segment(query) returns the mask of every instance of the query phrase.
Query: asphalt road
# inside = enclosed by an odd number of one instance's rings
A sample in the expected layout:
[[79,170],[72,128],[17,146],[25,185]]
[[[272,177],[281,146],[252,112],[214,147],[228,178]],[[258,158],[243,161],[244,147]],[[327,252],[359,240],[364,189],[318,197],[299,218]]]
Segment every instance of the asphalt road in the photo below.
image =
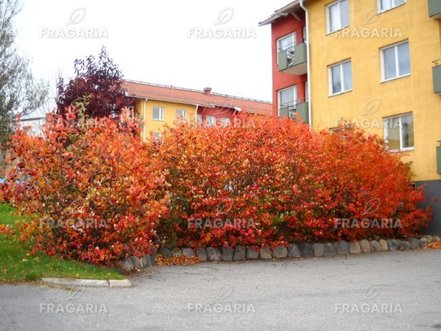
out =
[[34,285],[0,286],[0,330],[60,330],[65,331],[76,330],[433,330],[441,330],[441,251],[423,251],[393,252],[337,258],[212,264],[208,263],[192,266],[156,267],[132,277],[134,288],[76,288],[67,290]]

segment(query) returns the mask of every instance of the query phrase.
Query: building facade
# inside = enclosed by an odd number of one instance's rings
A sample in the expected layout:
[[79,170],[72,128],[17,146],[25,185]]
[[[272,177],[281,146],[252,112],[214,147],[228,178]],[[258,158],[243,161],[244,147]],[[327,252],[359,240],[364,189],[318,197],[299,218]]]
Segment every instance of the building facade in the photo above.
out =
[[259,26],[271,25],[272,44],[272,58],[273,114],[276,116],[287,116],[292,117],[298,114],[304,122],[309,122],[308,101],[307,94],[308,88],[306,50],[306,30],[305,13],[300,7],[298,3],[292,3],[278,10],[266,20],[260,23]]
[[[299,0],[288,5],[295,10],[303,10],[307,21],[308,73],[310,100],[310,125],[316,130],[336,128],[341,120],[350,121],[366,131],[384,138],[390,152],[403,152],[403,161],[410,164],[416,185],[425,185],[427,200],[434,208],[434,218],[429,232],[441,233],[441,54],[441,1],[437,0]],[[433,203],[435,198],[440,201]]]
[[215,93],[212,92],[211,88],[205,88],[202,90],[196,90],[141,82],[129,81],[124,81],[124,87],[127,92],[127,97],[135,99],[135,106],[136,112],[144,122],[142,134],[143,140],[156,139],[160,139],[166,126],[171,127],[175,126],[179,121],[195,122],[209,126],[225,126],[230,124],[236,115],[243,113],[247,113],[268,116],[272,114],[272,104],[268,102]]

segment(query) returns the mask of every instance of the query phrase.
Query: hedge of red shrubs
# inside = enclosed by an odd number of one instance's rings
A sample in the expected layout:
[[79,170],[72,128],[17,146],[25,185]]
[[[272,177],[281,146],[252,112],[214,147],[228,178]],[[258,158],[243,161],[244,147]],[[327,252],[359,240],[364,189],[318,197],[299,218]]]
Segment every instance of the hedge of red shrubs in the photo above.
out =
[[430,219],[430,210],[419,210],[416,205],[424,199],[422,190],[413,188],[411,184],[411,174],[408,166],[402,163],[398,154],[392,154],[385,151],[381,140],[373,136],[368,137],[359,129],[341,127],[337,133],[311,131],[307,126],[288,119],[241,117],[230,126],[213,128],[182,125],[169,131],[154,156],[162,161],[167,171],[166,180],[170,184],[171,202],[170,216],[166,221],[164,236],[172,242],[176,239],[178,246],[215,246],[256,245],[260,246],[282,244],[292,241],[353,240],[362,238],[407,236],[414,235],[427,225]]
[[162,142],[141,143],[137,123],[126,114],[120,119],[79,119],[73,107],[66,118],[54,117],[47,122],[44,138],[29,136],[25,131],[19,131],[11,138],[9,176],[3,191],[4,199],[18,207],[21,212],[35,215],[34,220],[22,229],[22,237],[34,243],[34,249],[99,264],[107,263],[130,255],[147,253],[156,244],[184,247],[253,245],[260,246],[285,244],[291,241],[353,240],[363,238],[413,236],[429,224],[430,209],[422,210],[416,206],[425,199],[422,190],[411,187],[411,172],[397,154],[388,153],[378,138],[366,136],[361,130],[341,127],[337,133],[311,131],[307,126],[288,119],[239,117],[228,127],[210,127],[182,124],[166,131]]

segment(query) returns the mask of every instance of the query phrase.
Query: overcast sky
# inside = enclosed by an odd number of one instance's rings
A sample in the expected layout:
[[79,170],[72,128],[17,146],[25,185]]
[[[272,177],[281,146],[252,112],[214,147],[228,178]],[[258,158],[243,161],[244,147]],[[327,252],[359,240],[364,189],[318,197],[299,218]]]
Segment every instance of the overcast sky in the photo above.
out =
[[56,79],[60,75],[68,79],[73,73],[73,62],[75,58],[82,58],[90,54],[98,54],[101,45],[105,45],[111,57],[120,67],[126,79],[136,80],[199,89],[209,85],[216,92],[271,101],[271,69],[270,26],[259,27],[258,22],[264,20],[275,10],[287,4],[288,0],[257,1],[249,0],[232,1],[220,0],[167,0],[157,1],[135,0],[116,1],[46,0],[22,0],[23,9],[14,23],[18,33],[16,42],[20,52],[30,58],[35,76],[51,82],[53,95]]

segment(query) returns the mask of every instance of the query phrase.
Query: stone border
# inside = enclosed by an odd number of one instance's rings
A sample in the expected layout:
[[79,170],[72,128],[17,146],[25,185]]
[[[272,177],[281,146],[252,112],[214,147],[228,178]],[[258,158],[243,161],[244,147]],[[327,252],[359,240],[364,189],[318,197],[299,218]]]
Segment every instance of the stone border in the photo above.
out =
[[[173,249],[163,248],[159,249],[157,253],[167,258],[183,256],[190,257],[198,257],[201,262],[219,262],[224,261],[228,262],[250,260],[270,260],[272,259],[326,257],[344,256],[362,254],[391,251],[408,251],[426,247],[429,242],[441,242],[441,237],[427,235],[420,238],[411,238],[407,240],[394,239],[366,240],[351,242],[344,241],[320,243],[292,243],[287,246],[278,246],[273,249],[269,247],[246,246],[238,246],[234,249],[229,247],[224,247],[220,249],[209,247],[195,250],[191,248]],[[118,263],[118,267],[124,271],[128,272],[138,269],[143,269],[155,265],[156,251],[151,255],[146,255],[142,258],[132,257]]]
[[109,280],[87,279],[81,279],[59,278],[42,278],[42,282],[49,284],[55,285],[68,286],[73,286],[96,287],[132,287],[131,283],[128,279],[118,280]]

